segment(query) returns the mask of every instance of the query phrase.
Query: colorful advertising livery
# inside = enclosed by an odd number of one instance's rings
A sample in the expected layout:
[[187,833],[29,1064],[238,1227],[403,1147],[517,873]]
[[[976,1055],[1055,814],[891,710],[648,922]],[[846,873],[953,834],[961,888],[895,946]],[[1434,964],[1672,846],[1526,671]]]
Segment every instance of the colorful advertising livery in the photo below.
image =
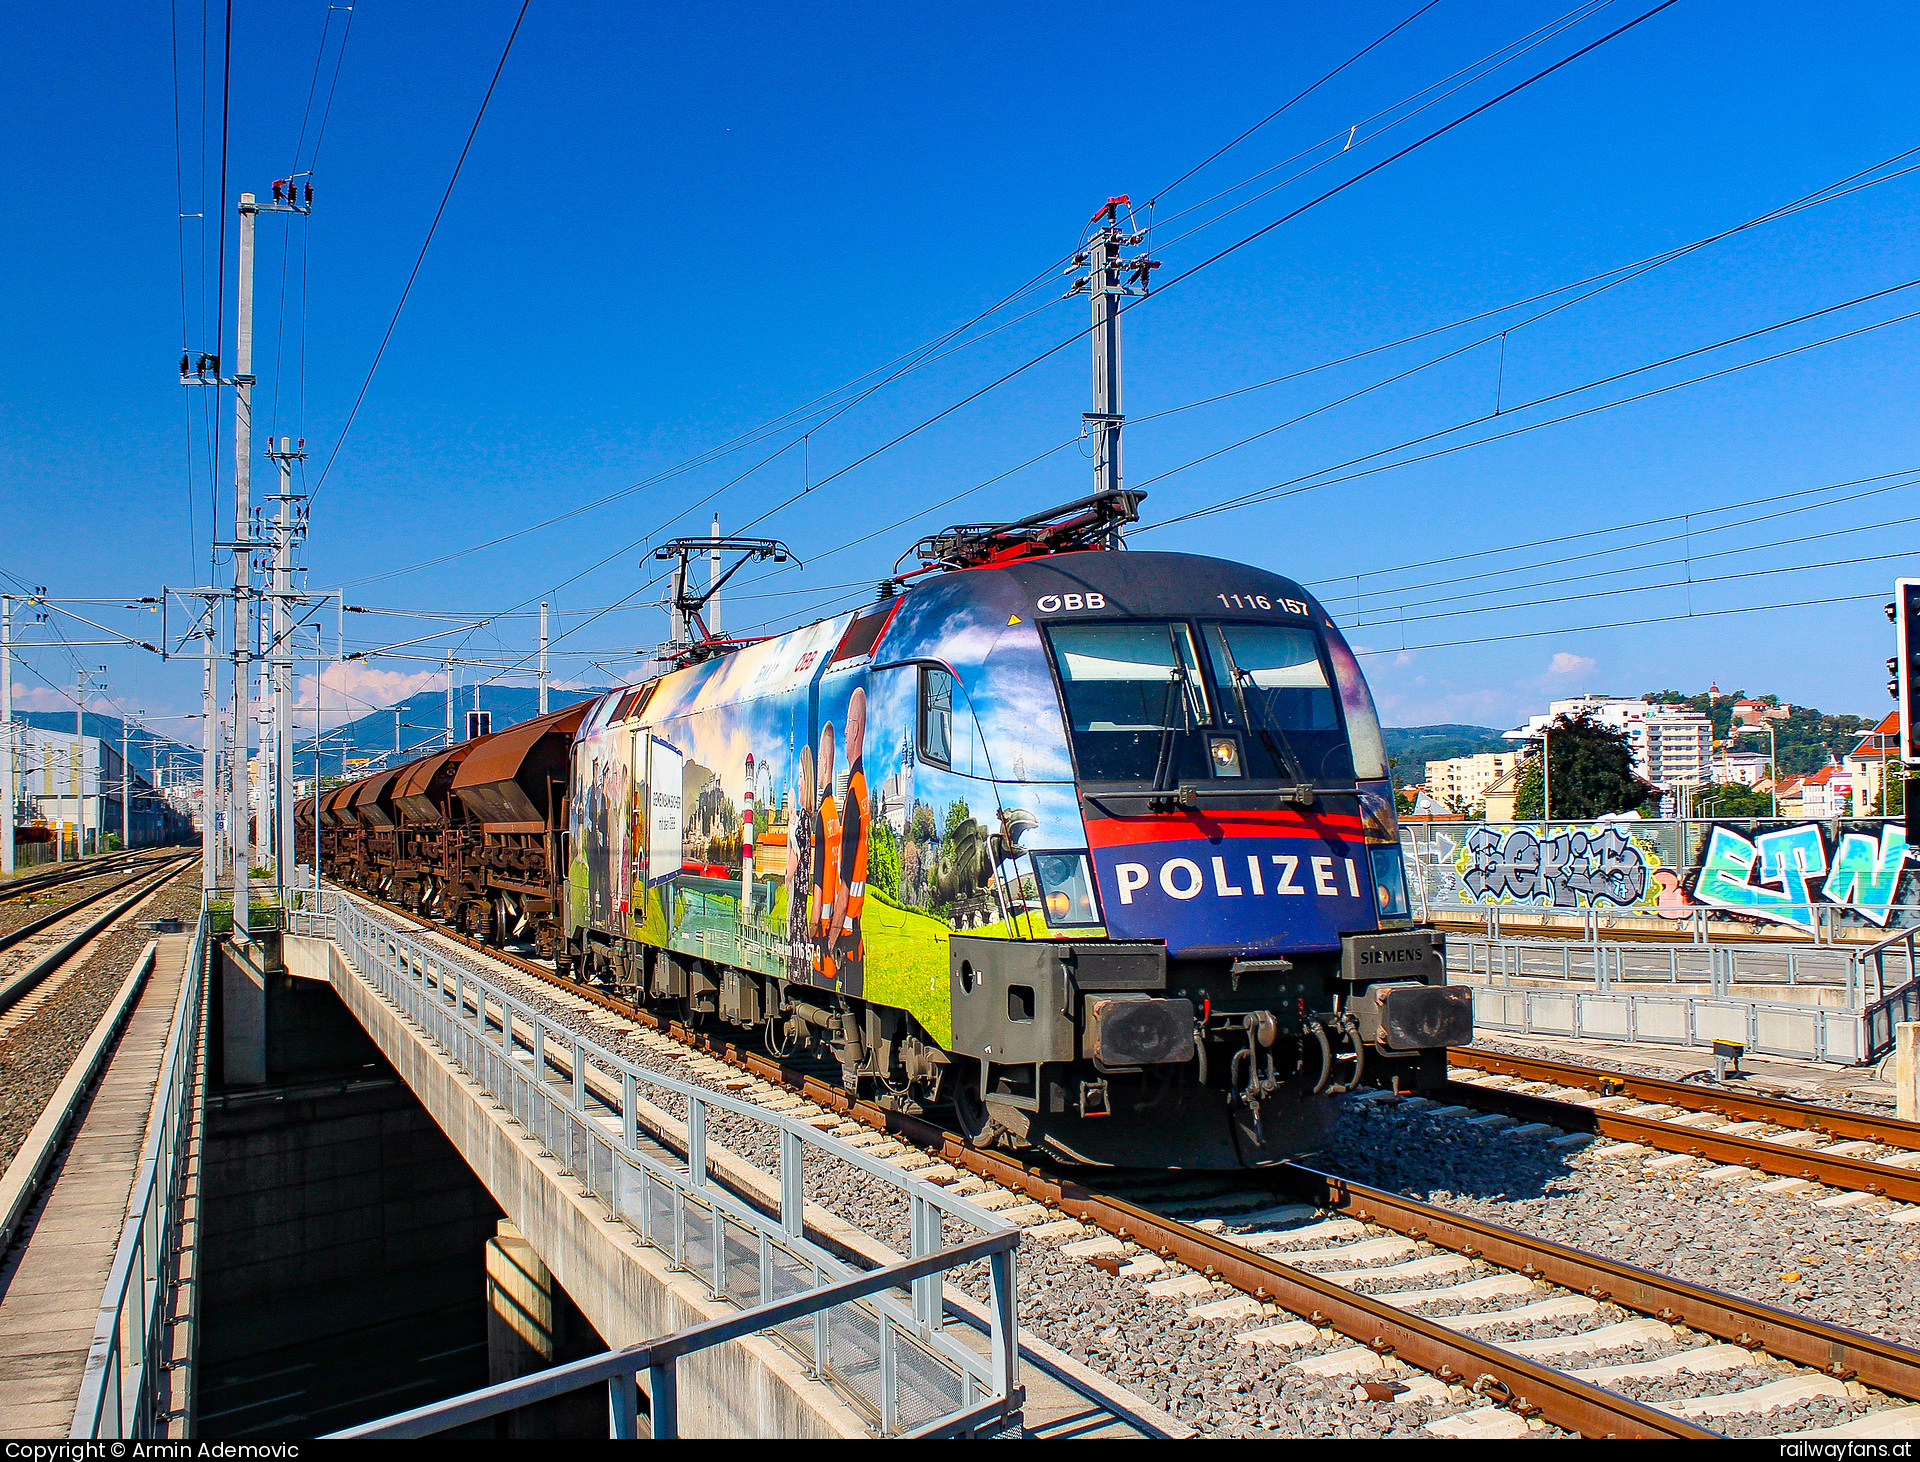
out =
[[586,716],[572,744],[562,960],[584,975],[766,1031],[773,1049],[831,1048],[847,1076],[905,1104],[950,1102],[975,1140],[1020,1141],[1084,1160],[1215,1165],[1272,1160],[1310,1147],[1326,1116],[1326,1097],[1366,1078],[1413,1087],[1444,1078],[1444,1045],[1470,1038],[1470,1014],[1446,984],[1439,935],[1412,927],[1379,727],[1358,662],[1324,612],[1298,584],[1242,565],[1192,556],[1088,550],[942,573],[868,607],[608,694]]

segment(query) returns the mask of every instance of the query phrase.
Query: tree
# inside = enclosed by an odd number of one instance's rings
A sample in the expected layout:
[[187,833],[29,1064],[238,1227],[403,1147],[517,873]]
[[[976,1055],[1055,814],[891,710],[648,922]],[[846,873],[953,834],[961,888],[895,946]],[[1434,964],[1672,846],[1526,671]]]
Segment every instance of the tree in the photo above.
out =
[[869,837],[867,883],[891,899],[898,899],[900,892],[901,862],[900,849],[892,828],[882,819],[876,819],[872,825]]
[[1705,818],[1748,818],[1769,817],[1774,814],[1771,794],[1740,783],[1713,784],[1701,789],[1692,804],[1695,816]]
[[[1581,819],[1637,809],[1650,798],[1654,789],[1633,773],[1631,745],[1625,731],[1608,727],[1589,711],[1558,718],[1547,727],[1553,817]],[[1539,819],[1543,814],[1543,781],[1540,757],[1534,756],[1523,767],[1518,782],[1515,809],[1516,819]]]

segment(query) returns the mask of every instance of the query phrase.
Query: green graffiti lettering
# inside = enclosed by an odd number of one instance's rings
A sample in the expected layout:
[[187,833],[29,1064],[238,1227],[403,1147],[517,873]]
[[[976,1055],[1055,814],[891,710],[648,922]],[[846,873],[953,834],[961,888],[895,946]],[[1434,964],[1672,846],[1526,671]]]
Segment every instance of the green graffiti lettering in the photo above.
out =
[[1823,894],[1834,903],[1849,905],[1878,926],[1886,927],[1909,852],[1903,828],[1890,826],[1883,829],[1878,842],[1868,833],[1848,832],[1839,839]]

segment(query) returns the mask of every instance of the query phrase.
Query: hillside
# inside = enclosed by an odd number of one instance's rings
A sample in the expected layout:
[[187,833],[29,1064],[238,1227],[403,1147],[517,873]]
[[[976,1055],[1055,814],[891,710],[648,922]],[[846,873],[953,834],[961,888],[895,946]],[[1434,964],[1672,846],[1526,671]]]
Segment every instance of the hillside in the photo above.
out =
[[1464,724],[1439,724],[1404,728],[1382,728],[1388,758],[1393,765],[1393,780],[1396,786],[1414,785],[1425,780],[1425,762],[1490,752],[1512,752],[1516,744],[1502,740],[1498,729]]
[[[201,755],[197,747],[189,747],[144,729],[136,721],[128,745],[128,756],[136,774],[151,779],[155,765],[165,767],[170,756],[190,765],[190,777],[197,779]],[[76,729],[73,711],[39,711],[15,710],[13,720],[39,729],[69,733]],[[81,734],[109,741],[118,750],[122,734],[122,720],[89,712],[85,713]]]
[[[1835,760],[1845,757],[1876,720],[1848,714],[1829,714],[1810,707],[1793,706],[1785,718],[1773,722],[1779,769],[1783,775],[1807,775]],[[1649,702],[1686,707],[1711,717],[1716,741],[1727,738],[1732,722],[1733,702],[1753,698],[1776,706],[1780,699],[1774,695],[1753,696],[1743,690],[1725,693],[1711,702],[1706,692],[1690,696],[1671,690],[1644,693],[1642,698]],[[1767,754],[1769,740],[1764,734],[1740,737],[1735,745],[1742,750]]]
[[[331,777],[358,770],[350,764],[364,759],[376,765],[392,765],[445,744],[446,710],[445,691],[422,691],[391,707],[377,710],[327,732],[324,754],[324,773]],[[537,714],[538,694],[534,688],[487,686],[477,692],[481,709],[491,715],[493,731],[502,731]],[[474,708],[475,688],[455,691],[455,736],[464,737],[466,712]],[[605,693],[599,689],[580,691],[550,691],[549,710],[556,710]],[[297,749],[295,776],[313,776],[314,759],[310,741]]]

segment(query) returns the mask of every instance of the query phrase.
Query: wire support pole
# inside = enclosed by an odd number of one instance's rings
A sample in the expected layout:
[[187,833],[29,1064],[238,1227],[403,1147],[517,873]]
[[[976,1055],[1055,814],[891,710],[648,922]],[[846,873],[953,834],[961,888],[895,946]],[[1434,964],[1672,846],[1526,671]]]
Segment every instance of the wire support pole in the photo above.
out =
[[[1144,234],[1133,229],[1129,197],[1122,195],[1109,199],[1090,221],[1098,226],[1087,246],[1074,258],[1074,265],[1088,271],[1074,282],[1072,292],[1087,292],[1091,305],[1092,411],[1083,414],[1083,434],[1092,436],[1095,494],[1118,494],[1123,484],[1121,441],[1123,423],[1120,315],[1127,297],[1147,294],[1150,271],[1159,265],[1143,256],[1125,258],[1124,251],[1143,242]],[[1126,209],[1129,227],[1122,227],[1119,220],[1121,210]]]
[[239,253],[234,375],[235,443],[232,640],[231,722],[232,744],[227,771],[227,818],[236,932],[248,927],[247,908],[252,849],[248,751],[253,713],[249,684],[252,671],[250,502],[253,296],[255,222],[258,211],[254,194],[244,192],[239,199]]
[[273,702],[274,756],[272,783],[273,847],[276,891],[284,908],[295,851],[293,779],[294,736],[292,697],[294,655],[292,613],[292,549],[297,538],[304,536],[305,519],[296,517],[295,504],[304,500],[292,490],[294,464],[305,459],[304,443],[284,437],[267,453],[279,469],[278,509],[273,524],[273,555],[272,638],[269,655]]

